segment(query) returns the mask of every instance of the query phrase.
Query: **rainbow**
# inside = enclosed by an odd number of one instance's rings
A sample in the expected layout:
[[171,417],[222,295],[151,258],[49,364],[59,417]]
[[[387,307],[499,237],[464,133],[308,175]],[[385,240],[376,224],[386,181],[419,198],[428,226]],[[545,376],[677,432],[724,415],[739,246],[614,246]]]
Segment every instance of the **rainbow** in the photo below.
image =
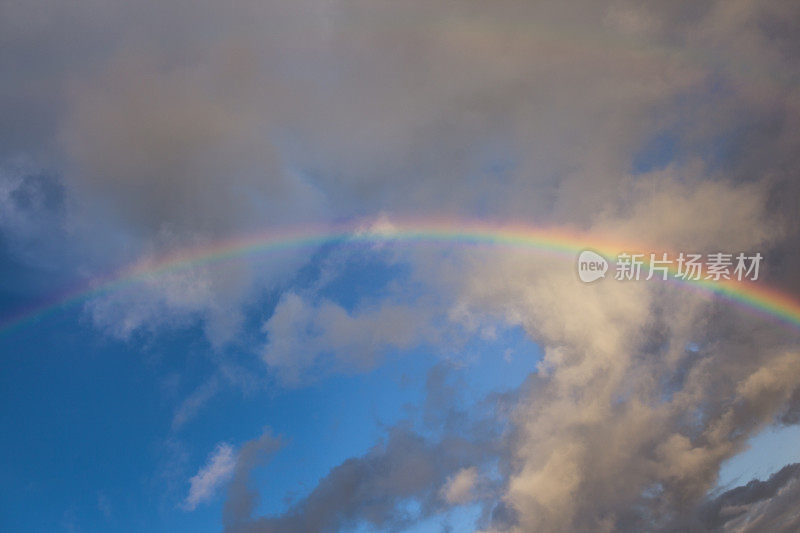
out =
[[[573,263],[581,250],[591,249],[612,262],[621,251],[640,251],[648,248],[583,233],[566,228],[538,228],[520,225],[494,225],[484,222],[418,221],[400,222],[369,224],[351,224],[337,226],[287,228],[185,248],[160,256],[145,259],[91,280],[70,290],[57,294],[38,304],[18,310],[0,323],[0,335],[36,321],[46,315],[87,300],[97,295],[114,291],[159,275],[203,265],[228,261],[238,258],[305,248],[313,249],[328,244],[355,244],[400,243],[437,245],[482,246],[519,249],[561,258]],[[671,276],[669,281],[681,287],[710,295],[779,322],[796,331],[800,331],[800,302],[760,282],[743,282],[732,280],[680,280]]]

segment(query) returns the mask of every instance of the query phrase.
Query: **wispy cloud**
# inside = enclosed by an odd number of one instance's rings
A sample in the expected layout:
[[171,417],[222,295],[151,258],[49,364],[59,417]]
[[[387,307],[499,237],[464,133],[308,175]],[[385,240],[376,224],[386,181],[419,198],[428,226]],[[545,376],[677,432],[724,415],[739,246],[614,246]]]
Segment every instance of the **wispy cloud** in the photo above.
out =
[[200,410],[219,390],[219,380],[215,377],[213,377],[193,391],[178,407],[173,415],[172,424],[172,430],[176,431],[182,428],[185,424],[196,416]]
[[209,456],[205,464],[189,481],[189,492],[182,504],[183,508],[189,511],[194,510],[198,505],[207,501],[214,497],[218,489],[232,477],[236,463],[236,455],[232,446],[226,443],[220,443]]

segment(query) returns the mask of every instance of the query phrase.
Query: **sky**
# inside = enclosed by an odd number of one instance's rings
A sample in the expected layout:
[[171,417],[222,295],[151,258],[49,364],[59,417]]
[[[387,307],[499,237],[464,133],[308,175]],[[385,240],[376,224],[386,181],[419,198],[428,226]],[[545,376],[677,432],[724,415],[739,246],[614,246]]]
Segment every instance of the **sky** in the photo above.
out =
[[[794,1],[473,0],[118,1],[4,0],[0,9],[0,530],[23,532],[327,532],[798,531],[800,524],[800,5]],[[759,277],[748,284],[615,280],[613,260],[605,277],[585,284],[575,272],[582,248],[610,258],[621,252],[762,254]]]

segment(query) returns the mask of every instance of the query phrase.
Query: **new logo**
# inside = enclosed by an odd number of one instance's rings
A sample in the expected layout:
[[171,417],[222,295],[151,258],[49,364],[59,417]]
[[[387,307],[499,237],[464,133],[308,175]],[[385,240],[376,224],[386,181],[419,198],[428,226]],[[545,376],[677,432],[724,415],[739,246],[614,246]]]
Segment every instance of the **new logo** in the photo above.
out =
[[581,281],[585,283],[593,282],[605,276],[609,266],[607,260],[596,252],[589,250],[583,250],[578,257],[578,274]]

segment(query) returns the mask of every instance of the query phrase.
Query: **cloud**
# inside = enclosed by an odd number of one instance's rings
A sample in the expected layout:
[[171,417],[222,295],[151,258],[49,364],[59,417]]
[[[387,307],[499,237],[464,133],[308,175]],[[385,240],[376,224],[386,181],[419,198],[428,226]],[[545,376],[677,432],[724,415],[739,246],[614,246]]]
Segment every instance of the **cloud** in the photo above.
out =
[[[226,531],[280,532],[298,531],[317,532],[337,530],[364,522],[375,528],[386,530],[396,529],[419,519],[403,510],[402,504],[411,498],[420,498],[423,515],[427,515],[438,508],[438,495],[435,490],[448,476],[467,461],[475,458],[477,447],[461,439],[449,439],[439,442],[430,442],[419,435],[397,427],[391,431],[385,443],[376,446],[363,456],[349,459],[332,469],[309,495],[295,504],[283,516],[252,518],[249,513],[230,513],[226,520]],[[244,508],[250,513],[254,509],[252,504]]]
[[[575,279],[573,271],[559,261],[531,261],[523,254],[474,259],[462,293],[463,306],[496,313],[510,323],[521,324],[544,349],[544,359],[514,413],[513,459],[502,503],[514,510],[513,531],[580,531],[660,529],[687,505],[699,503],[714,485],[721,462],[742,450],[748,438],[775,420],[787,404],[800,379],[796,346],[781,329],[688,291],[674,290],[658,284],[612,282],[586,286]],[[637,235],[642,241],[683,249],[707,247],[758,249],[764,245],[767,210],[763,194],[743,194],[737,185],[680,185],[660,180],[659,187],[646,195],[633,188],[629,207],[611,220],[604,214],[592,229],[606,235]],[[671,219],[669,213],[682,208],[695,213],[711,201],[717,205],[740,204],[736,210],[711,211],[693,231],[684,230],[685,218]],[[700,343],[700,354],[685,349],[692,342]],[[502,530],[500,524],[488,525],[487,531]]]
[[[800,378],[795,341],[780,327],[714,301],[708,296],[657,284],[608,282],[589,286],[576,281],[571,264],[518,252],[495,253],[478,251],[458,251],[452,263],[434,265],[415,255],[415,267],[435,285],[443,275],[455,281],[456,299],[450,319],[465,321],[467,330],[474,316],[497,316],[510,325],[520,325],[545,349],[544,361],[522,389],[510,415],[511,431],[509,448],[498,455],[503,475],[501,497],[477,495],[488,516],[484,525],[488,531],[631,530],[668,528],[674,518],[701,504],[714,484],[721,463],[745,448],[748,439],[773,421],[791,405]],[[628,208],[616,214],[602,213],[590,229],[604,235],[637,235],[643,242],[662,243],[664,247],[703,250],[710,247],[760,249],[776,237],[765,232],[770,216],[765,197],[759,190],[729,183],[691,185],[662,174],[658,187],[633,187],[627,194]],[[257,520],[254,531],[274,531],[306,524],[305,502],[288,515]],[[457,503],[464,495],[469,477],[455,469],[441,479],[446,502]],[[329,528],[370,519],[367,503],[341,499],[332,505],[350,518]],[[711,201],[736,208],[710,210],[702,225],[689,231],[686,220],[668,217],[675,210],[698,213]],[[403,514],[389,493],[383,517],[371,524],[379,527],[414,519]],[[425,502],[427,485],[404,495]],[[371,477],[364,473],[351,473],[354,484]],[[327,482],[317,488],[323,496]],[[299,299],[297,309],[306,309]]]
[[797,499],[800,494],[800,464],[790,464],[770,476],[766,481],[753,480],[745,485],[732,489],[703,504],[698,513],[698,523],[709,530],[715,530],[746,533],[760,531],[788,532],[796,530],[800,525],[800,514],[796,511]]
[[233,447],[226,443],[220,443],[210,455],[206,463],[189,481],[190,485],[189,492],[182,505],[185,510],[192,511],[200,504],[210,500],[215,494],[217,490],[233,476],[237,460]]
[[97,328],[117,338],[129,339],[134,333],[144,331],[157,332],[162,330],[188,326],[200,319],[204,320],[206,334],[210,342],[216,346],[222,345],[238,333],[242,318],[242,292],[248,285],[248,270],[229,265],[210,269],[194,268],[164,275],[157,274],[91,300],[84,307]]
[[[488,401],[473,403],[462,394],[464,388],[452,366],[440,363],[431,370],[425,383],[426,399],[422,408],[424,415],[416,424],[409,419],[387,429],[381,441],[362,454],[345,460],[331,469],[305,497],[293,502],[285,512],[271,516],[254,516],[258,493],[251,488],[251,471],[260,462],[243,463],[230,487],[225,507],[225,532],[333,531],[362,525],[381,530],[400,530],[443,512],[450,506],[442,496],[442,487],[459,476],[464,477],[479,466],[495,464],[496,458],[505,454],[502,424],[498,424],[495,415],[506,404],[511,402],[510,398],[494,398]],[[472,492],[475,497],[491,500],[499,488],[495,479],[480,479],[480,491]],[[246,445],[257,446],[258,439]]]
[[282,447],[284,443],[280,437],[275,436],[269,428],[265,428],[261,435],[256,439],[247,442],[243,444],[239,453],[233,473],[233,478],[228,488],[226,499],[224,504],[223,519],[226,524],[232,521],[238,521],[239,517],[250,516],[254,511],[259,494],[251,487],[250,480],[253,469],[262,464]]
[[[718,3],[699,8],[695,3],[582,2],[568,6],[553,2],[500,1],[483,10],[467,3],[363,1],[333,4],[302,0],[294,3],[237,1],[225,6],[170,0],[133,9],[117,2],[99,6],[82,2],[39,9],[17,2],[5,5],[3,63],[20,67],[4,90],[1,111],[16,133],[3,145],[55,169],[74,209],[75,239],[95,242],[97,256],[137,259],[263,230],[379,214],[457,216],[584,226],[609,209],[620,209],[618,192],[632,186],[631,161],[650,139],[666,133],[687,141],[674,149],[690,180],[729,176],[742,181],[772,180],[774,198],[791,229],[794,213],[790,175],[797,140],[788,124],[798,119],[796,93],[774,73],[791,78],[794,36],[780,25],[793,11],[781,1],[733,9]],[[160,289],[182,292],[185,280],[174,279],[139,295],[98,300],[104,313],[90,313],[99,326],[115,334],[202,321],[215,347],[237,337],[241,311],[255,294],[285,282],[309,256],[302,252],[259,262],[241,258],[189,274],[207,289],[190,303],[163,297]],[[734,166],[724,167],[704,152],[729,145]],[[237,279],[235,289],[219,281]]]
[[213,377],[193,391],[188,397],[184,399],[176,410],[173,416],[171,426],[173,431],[179,430],[188,422],[197,416],[200,409],[217,394],[219,387],[219,380],[215,377]]
[[386,303],[349,312],[334,302],[326,301],[314,304],[295,293],[287,293],[281,298],[272,315],[264,324],[262,330],[267,336],[267,343],[263,349],[262,356],[267,365],[288,383],[296,383],[307,374],[333,368],[340,370],[371,368],[386,351],[407,349],[434,336],[429,324],[431,316],[415,307],[399,304]]
[[442,495],[447,502],[453,504],[462,504],[467,503],[473,498],[473,491],[478,481],[478,470],[474,467],[470,467],[459,470],[455,475],[448,478],[447,482],[442,489]]
[[[144,260],[195,244],[211,243],[260,230],[373,216],[474,218],[580,228],[610,238],[690,251],[763,250],[767,257],[766,281],[800,295],[799,208],[800,127],[798,2],[688,1],[531,2],[500,0],[487,7],[468,2],[390,1],[192,3],[177,1],[124,5],[7,3],[0,21],[0,64],[16,68],[2,89],[2,158],[20,152],[54,169],[66,194],[76,242],[97,241],[104,255]],[[527,381],[509,418],[509,447],[498,453],[504,490],[488,507],[486,530],[585,531],[658,529],[703,504],[722,462],[742,449],[748,437],[775,420],[797,422],[797,336],[707,297],[651,283],[580,285],[563,262],[507,250],[417,251],[403,257],[446,305],[446,319],[469,325],[493,319],[520,326],[544,349],[544,360]],[[446,447],[400,431],[369,453],[341,464],[284,517],[252,518],[253,490],[236,481],[229,527],[324,529],[363,519],[377,527],[405,522],[397,507],[404,498],[432,498],[451,475],[478,462],[450,459]],[[289,288],[264,324],[263,360],[289,383],[332,365],[337,371],[370,368],[386,350],[409,348],[422,340],[449,341],[426,332],[440,310],[419,302],[376,301],[355,309]],[[249,303],[269,289],[284,288],[311,253],[297,253],[266,260],[238,259],[152,277],[88,303],[87,312],[98,327],[119,337],[201,322],[215,347],[238,338]],[[23,184],[16,178],[2,182],[3,220],[33,220],[8,199]],[[381,220],[367,232],[392,232]],[[416,477],[395,467],[418,466]]]
[[54,237],[61,239],[65,238],[65,193],[57,179],[31,162],[21,158],[11,161],[0,161],[0,236],[2,240],[0,252],[7,253],[16,261],[44,270],[49,270],[51,276],[58,274],[47,263],[55,261],[54,256],[63,257],[70,254],[64,251],[51,240]]
[[[573,46],[546,21],[583,28],[602,19],[603,8],[589,4],[573,13],[553,3],[499,2],[486,14],[466,4],[454,10],[442,2],[357,2],[345,4],[236,2],[227,5],[149,2],[133,11],[122,4],[31,7],[19,2],[7,5],[2,29],[8,64],[25,66],[5,90],[3,113],[21,132],[15,148],[56,167],[72,204],[84,238],[102,247],[98,255],[136,259],[271,228],[326,222],[384,212],[562,220],[593,209],[583,199],[591,196],[598,205],[614,198],[615,185],[647,123],[642,118],[666,100],[697,88],[704,80],[702,68],[673,54],[641,57],[639,46],[599,47],[616,36],[589,31]],[[102,329],[120,323],[111,333],[158,329],[160,322],[179,325],[201,321],[217,347],[237,336],[238,313],[251,295],[286,280],[309,255],[303,253],[256,264],[246,258],[210,266],[197,282],[208,289],[190,303],[163,297],[158,287],[134,296],[99,299],[103,313],[90,313]],[[183,291],[181,279],[159,284],[171,293]],[[236,279],[239,286],[233,291],[218,279]],[[20,117],[40,117],[34,124]],[[228,268],[245,272],[234,277]]]
[[100,492],[97,496],[97,509],[101,512],[103,516],[107,519],[111,518],[113,513],[113,509],[108,497],[104,493]]

